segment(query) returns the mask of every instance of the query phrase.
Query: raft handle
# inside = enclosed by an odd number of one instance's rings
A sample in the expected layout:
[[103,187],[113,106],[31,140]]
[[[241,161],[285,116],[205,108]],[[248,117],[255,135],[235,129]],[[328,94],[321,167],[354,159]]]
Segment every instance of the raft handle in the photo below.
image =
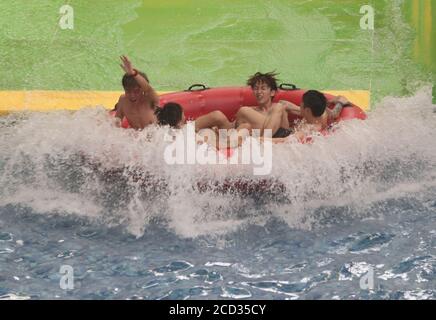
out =
[[288,91],[297,90],[298,88],[293,84],[283,83],[279,85],[279,88],[283,90]]
[[[192,92],[193,91],[201,91],[209,89],[208,87],[203,84],[194,84],[190,86],[186,91]],[[194,90],[194,88],[197,88],[197,87],[201,88],[199,89]]]

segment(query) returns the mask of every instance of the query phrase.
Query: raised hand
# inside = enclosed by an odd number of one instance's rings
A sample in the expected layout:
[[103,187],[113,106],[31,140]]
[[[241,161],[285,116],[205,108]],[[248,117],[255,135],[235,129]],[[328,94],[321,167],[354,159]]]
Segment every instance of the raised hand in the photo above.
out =
[[120,66],[124,71],[126,74],[131,75],[135,75],[136,73],[131,62],[128,58],[127,56],[123,55],[124,56],[120,56],[120,58],[122,62],[122,64],[120,64]]

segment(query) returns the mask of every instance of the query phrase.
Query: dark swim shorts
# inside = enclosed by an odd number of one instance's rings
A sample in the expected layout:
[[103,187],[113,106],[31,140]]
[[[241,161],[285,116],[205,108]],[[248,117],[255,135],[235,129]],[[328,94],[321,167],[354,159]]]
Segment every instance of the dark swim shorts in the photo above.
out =
[[273,137],[274,138],[285,138],[292,134],[294,130],[290,129],[279,128],[278,130]]

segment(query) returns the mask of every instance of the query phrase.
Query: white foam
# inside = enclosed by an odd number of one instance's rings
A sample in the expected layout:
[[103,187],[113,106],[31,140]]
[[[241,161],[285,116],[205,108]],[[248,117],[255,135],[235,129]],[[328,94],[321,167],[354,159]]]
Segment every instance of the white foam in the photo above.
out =
[[[431,101],[431,88],[424,88],[409,98],[386,98],[377,105],[366,121],[348,121],[340,124],[335,134],[325,137],[317,137],[312,145],[293,143],[274,146],[272,174],[268,177],[278,180],[286,186],[286,202],[279,202],[274,198],[261,204],[232,194],[224,195],[211,192],[200,193],[194,188],[199,181],[222,182],[229,178],[252,176],[252,165],[205,165],[170,166],[165,164],[163,157],[165,146],[163,129],[153,128],[140,132],[115,128],[105,110],[101,108],[89,108],[76,112],[30,113],[23,116],[10,115],[2,122],[12,124],[0,127],[0,135],[5,138],[0,141],[0,205],[14,204],[27,206],[42,214],[65,213],[104,221],[110,225],[122,224],[134,235],[141,236],[154,219],[164,221],[171,230],[183,237],[194,237],[202,235],[221,235],[251,224],[263,225],[271,216],[279,218],[293,228],[311,229],[318,219],[313,214],[319,207],[350,207],[349,214],[365,214],[374,202],[411,195],[417,196],[436,186],[436,118]],[[112,189],[114,181],[106,182],[96,173],[124,167],[120,177],[128,177],[127,183],[122,190]],[[167,183],[167,188],[153,193],[157,184],[132,178],[136,172],[143,173],[153,172]],[[96,168],[70,163],[79,155],[85,156]],[[108,192],[113,192],[115,197],[109,211],[105,200]],[[117,194],[127,192],[129,199],[117,203]],[[80,185],[75,185],[77,177],[69,171],[80,171]],[[144,194],[143,185],[152,195]]]

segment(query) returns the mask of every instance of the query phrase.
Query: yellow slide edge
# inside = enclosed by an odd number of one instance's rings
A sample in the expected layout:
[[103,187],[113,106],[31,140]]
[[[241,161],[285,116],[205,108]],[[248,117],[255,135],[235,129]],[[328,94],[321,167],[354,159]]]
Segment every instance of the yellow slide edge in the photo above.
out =
[[[124,92],[118,91],[48,91],[36,90],[34,91],[0,91],[0,115],[5,115],[14,112],[32,111],[43,112],[62,110],[78,110],[85,107],[102,106],[108,109],[112,109],[120,96]],[[362,90],[353,90],[343,91],[329,90],[323,92],[334,95],[342,95],[348,98],[350,101],[359,106],[365,111],[370,111],[370,91]],[[169,92],[159,92],[160,95]]]

